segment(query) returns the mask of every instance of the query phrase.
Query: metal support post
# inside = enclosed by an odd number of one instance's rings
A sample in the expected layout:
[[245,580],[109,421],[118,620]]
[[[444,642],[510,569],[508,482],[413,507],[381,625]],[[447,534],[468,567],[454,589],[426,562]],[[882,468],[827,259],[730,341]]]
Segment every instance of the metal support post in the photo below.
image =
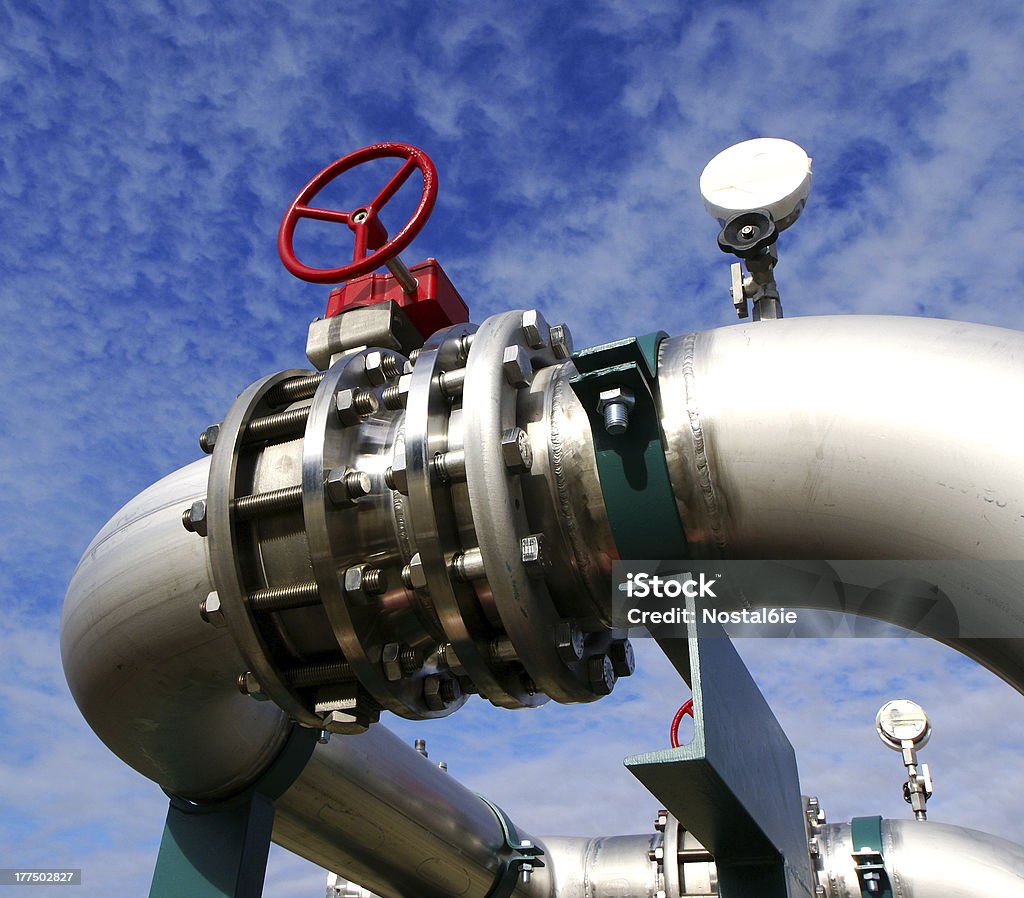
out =
[[318,734],[312,730],[294,727],[281,752],[261,779],[243,793],[225,801],[205,804],[191,802],[172,795],[149,896],[155,898],[258,898],[262,893],[274,821],[274,802],[294,781],[307,762],[317,742]]

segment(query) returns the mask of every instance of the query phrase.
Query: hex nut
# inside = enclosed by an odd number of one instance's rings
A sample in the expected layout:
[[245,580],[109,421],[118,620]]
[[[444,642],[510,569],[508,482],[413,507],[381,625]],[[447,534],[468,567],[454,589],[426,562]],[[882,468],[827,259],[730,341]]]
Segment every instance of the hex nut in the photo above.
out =
[[560,360],[566,360],[570,358],[573,352],[573,345],[572,336],[568,325],[564,324],[551,325],[550,332],[550,343],[552,351],[556,358]]
[[582,658],[585,646],[585,637],[582,631],[574,621],[566,620],[560,623],[556,630],[556,643],[559,656],[565,664],[570,665],[579,662]]
[[379,407],[379,402],[373,393],[349,389],[343,389],[338,392],[335,398],[337,415],[342,424],[346,426],[351,426],[360,422],[362,418],[377,411]]
[[381,386],[389,379],[385,371],[384,356],[382,352],[378,350],[373,350],[364,356],[364,368],[367,381],[373,386]]
[[536,310],[528,310],[523,313],[522,322],[523,335],[528,346],[534,349],[542,349],[547,345],[549,334],[549,328],[542,315]]
[[324,714],[322,718],[325,728],[328,732],[345,735],[358,735],[366,732],[369,727],[369,723],[374,722],[371,715],[364,713],[362,709],[357,707],[349,710],[333,710]]
[[513,387],[518,388],[529,385],[533,378],[533,368],[528,354],[518,343],[505,347],[503,354],[502,366],[506,381]]
[[207,507],[205,499],[198,499],[186,510],[182,517],[182,521],[183,525],[187,531],[195,533],[202,537],[206,537],[208,532],[207,527]]
[[635,398],[633,392],[627,388],[621,387],[614,387],[607,390],[601,391],[599,394],[597,409],[599,413],[603,413],[606,407],[614,403],[623,405],[630,411],[635,407]]
[[403,672],[401,662],[401,646],[397,643],[388,643],[383,646],[381,659],[386,679],[391,682],[397,681],[403,679]]
[[608,648],[608,654],[617,677],[629,677],[635,672],[635,656],[631,642],[627,639],[613,641]]
[[533,453],[527,432],[520,427],[513,427],[503,433],[501,440],[502,455],[506,468],[515,473],[522,473],[531,469],[533,461]]
[[330,471],[325,483],[325,493],[332,504],[338,507],[351,506],[360,498],[369,494],[372,487],[371,479],[366,472],[339,467]]
[[227,622],[223,612],[223,607],[216,591],[211,591],[200,605],[200,616],[206,622],[218,628],[223,628],[227,626]]
[[596,695],[609,695],[613,690],[616,680],[616,676],[610,658],[605,654],[592,655],[588,660],[588,671],[590,688]]
[[442,678],[436,675],[431,675],[424,678],[423,685],[423,696],[424,702],[431,711],[441,711],[445,710],[447,704],[442,693]]
[[346,593],[356,598],[366,599],[373,596],[379,595],[386,590],[386,579],[383,572],[379,569],[367,564],[360,564],[348,568],[345,572],[343,580],[343,587]]
[[411,386],[411,374],[402,374],[398,381],[398,396],[401,407],[406,407],[408,400],[408,396]]
[[399,440],[395,442],[392,463],[390,468],[389,487],[404,495],[408,495],[409,491],[406,456],[406,449],[404,441]]
[[543,534],[534,534],[520,539],[521,560],[530,576],[543,576],[547,563],[544,538]]
[[427,582],[423,565],[420,554],[418,552],[413,555],[408,564],[403,567],[402,576],[403,582],[409,590],[420,590],[426,588]]
[[239,690],[242,694],[255,697],[262,696],[262,690],[260,685],[254,674],[250,671],[246,671],[239,676],[237,683]]
[[207,454],[211,454],[214,450],[220,429],[220,424],[215,424],[206,428],[200,435],[198,440],[201,450]]

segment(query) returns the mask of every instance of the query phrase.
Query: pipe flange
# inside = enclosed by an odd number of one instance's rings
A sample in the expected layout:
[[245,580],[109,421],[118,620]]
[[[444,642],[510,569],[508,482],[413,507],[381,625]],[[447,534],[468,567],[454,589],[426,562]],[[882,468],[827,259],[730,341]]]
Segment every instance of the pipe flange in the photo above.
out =
[[[393,654],[396,646],[405,646],[422,658],[437,652],[439,628],[418,592],[403,585],[404,558],[392,548],[392,494],[385,484],[385,473],[396,431],[397,411],[385,409],[381,396],[391,378],[378,375],[381,357],[396,377],[405,359],[387,350],[373,349],[344,356],[329,369],[312,400],[302,458],[303,507],[311,560],[323,605],[337,641],[356,681],[385,709],[410,719],[443,717],[460,707],[465,699],[458,697],[443,705],[426,701],[425,680],[437,672],[426,665],[395,674],[393,663],[386,667],[385,647]],[[369,480],[368,494],[352,507],[340,485],[356,471]],[[353,397],[365,397],[351,421],[338,412],[350,405]],[[332,486],[343,495],[332,495]]]
[[[489,318],[477,330],[467,364],[463,401],[474,413],[465,420],[466,478],[479,547],[488,576],[485,594],[480,599],[492,602],[535,690],[563,703],[596,701],[603,693],[594,689],[589,674],[591,657],[600,655],[612,639],[608,631],[587,635],[584,653],[578,661],[569,661],[560,649],[557,635],[563,622],[551,597],[544,577],[543,534],[532,533],[519,476],[508,469],[502,452],[501,435],[518,426],[519,390],[527,376],[526,361],[532,371],[561,362],[550,348],[547,323],[538,311],[509,311]],[[510,377],[507,369],[515,363],[516,369]]]
[[248,595],[267,584],[254,582],[260,566],[254,561],[259,549],[255,518],[242,518],[235,511],[237,498],[250,494],[258,461],[258,453],[246,450],[251,422],[268,418],[275,413],[273,389],[288,381],[309,375],[308,371],[293,369],[269,375],[255,382],[240,394],[221,423],[212,455],[208,482],[207,503],[208,544],[213,578],[228,627],[243,659],[260,685],[258,690],[303,726],[319,728],[323,721],[279,672],[287,663],[275,623],[271,616],[256,616],[249,605]]
[[460,520],[455,493],[466,490],[461,477],[453,478],[437,463],[464,447],[455,445],[461,416],[464,367],[468,356],[465,348],[478,327],[472,324],[459,324],[437,333],[422,347],[411,375],[405,420],[405,453],[410,523],[433,606],[451,648],[446,652],[449,662],[495,705],[517,708],[541,704],[547,698],[530,694],[522,682],[522,670],[491,661],[490,648],[492,640],[501,634],[481,607],[473,580],[484,582],[485,570],[475,569],[467,576],[465,558],[477,547],[463,543],[472,537],[472,525]]

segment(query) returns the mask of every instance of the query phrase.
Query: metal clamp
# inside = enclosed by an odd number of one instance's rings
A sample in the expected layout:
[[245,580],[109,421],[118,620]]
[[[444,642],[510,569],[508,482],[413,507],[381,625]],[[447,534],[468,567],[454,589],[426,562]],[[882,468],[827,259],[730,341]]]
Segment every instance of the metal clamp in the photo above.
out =
[[851,837],[854,850],[852,856],[861,891],[862,898],[892,898],[893,894],[890,882],[885,867],[881,831],[881,816],[853,818],[851,822]]
[[[668,336],[661,331],[582,350],[572,356],[579,375],[570,380],[570,385],[582,403],[591,423],[599,477],[613,536],[621,559],[688,559],[686,536],[674,500],[662,443],[656,388],[657,351],[660,342]],[[628,415],[613,417],[612,426],[608,426],[605,410],[611,393],[616,390],[629,396]]]
[[477,794],[478,798],[486,804],[494,814],[501,827],[507,855],[502,858],[500,869],[494,883],[484,898],[509,898],[514,892],[521,875],[526,882],[532,870],[546,865],[540,860],[543,850],[528,840],[520,840],[514,824],[501,808],[482,795]]

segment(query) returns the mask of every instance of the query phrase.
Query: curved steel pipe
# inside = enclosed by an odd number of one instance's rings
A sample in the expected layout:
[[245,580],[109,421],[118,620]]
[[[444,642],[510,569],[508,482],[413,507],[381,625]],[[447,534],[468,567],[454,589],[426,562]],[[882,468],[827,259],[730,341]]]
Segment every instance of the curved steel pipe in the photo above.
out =
[[[895,895],[905,898],[978,898],[982,896],[1024,896],[1024,847],[985,833],[957,826],[909,820],[883,820],[881,824],[882,846],[886,870]],[[819,882],[825,887],[827,898],[860,898],[862,892],[851,855],[853,849],[850,824],[824,825],[818,835],[821,851],[819,863]]]
[[[202,622],[198,606],[212,589],[205,541],[182,527],[182,510],[206,493],[209,460],[202,459],[160,480],[121,509],[94,539],[74,572],[63,614],[61,647],[65,672],[76,703],[95,732],[122,760],[170,792],[196,801],[212,801],[234,795],[259,778],[283,745],[291,724],[275,704],[242,696],[235,683],[243,664],[228,631]],[[338,737],[317,749],[297,780],[276,803],[275,841],[314,862],[371,884],[384,898],[464,896],[482,898],[493,883],[503,842],[498,821],[484,802],[383,727],[377,725],[360,737]],[[521,898],[549,898],[548,877],[542,870],[514,893]]]
[[195,800],[214,800],[240,791],[260,776],[283,746],[290,726],[284,714],[273,703],[253,701],[240,694],[235,684],[244,665],[227,630],[203,623],[199,607],[212,588],[205,541],[182,528],[182,510],[206,493],[209,459],[201,459],[156,482],[116,513],[87,548],[72,577],[62,615],[61,650],[65,674],[73,696],[87,722],[106,745],[130,766],[171,792]]
[[[1024,470],[1017,457],[1024,442],[1024,417],[1013,413],[1024,393],[1024,333],[980,325],[920,318],[846,316],[783,319],[766,324],[740,325],[672,338],[661,345],[658,381],[670,479],[691,550],[695,558],[1024,560]],[[948,642],[1024,692],[1024,639],[961,639]],[[1007,582],[995,566],[972,565],[968,573],[981,600],[992,599],[1022,615],[1020,582]]]

